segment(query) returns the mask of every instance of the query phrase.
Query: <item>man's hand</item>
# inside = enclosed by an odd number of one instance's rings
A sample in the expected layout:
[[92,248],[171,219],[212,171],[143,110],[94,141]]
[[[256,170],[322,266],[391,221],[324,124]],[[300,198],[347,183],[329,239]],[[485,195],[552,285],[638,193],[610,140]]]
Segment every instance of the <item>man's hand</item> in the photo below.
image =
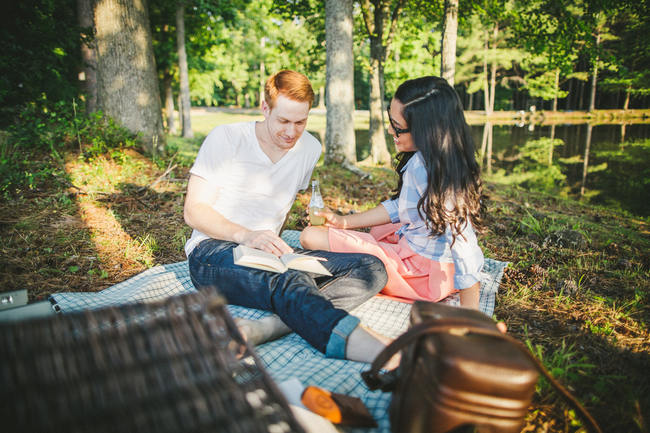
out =
[[273,254],[277,256],[288,253],[292,253],[293,249],[286,244],[275,232],[268,230],[260,230],[256,231],[242,230],[234,234],[233,238],[237,243],[262,250]]

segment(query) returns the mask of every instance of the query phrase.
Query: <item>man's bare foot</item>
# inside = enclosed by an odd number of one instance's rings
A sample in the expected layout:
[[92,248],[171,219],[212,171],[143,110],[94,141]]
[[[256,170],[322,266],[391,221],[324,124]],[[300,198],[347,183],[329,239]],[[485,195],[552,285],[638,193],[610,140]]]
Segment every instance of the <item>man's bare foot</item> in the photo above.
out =
[[[345,357],[350,360],[363,362],[372,363],[374,360],[393,339],[383,335],[363,325],[359,325],[352,331],[348,337]],[[399,366],[401,355],[398,351],[382,368],[391,370]]]
[[255,346],[281,337],[291,332],[291,328],[290,330],[279,317],[275,315],[271,315],[257,320],[252,320],[241,318],[235,318],[235,322],[239,330],[243,337],[250,345]]

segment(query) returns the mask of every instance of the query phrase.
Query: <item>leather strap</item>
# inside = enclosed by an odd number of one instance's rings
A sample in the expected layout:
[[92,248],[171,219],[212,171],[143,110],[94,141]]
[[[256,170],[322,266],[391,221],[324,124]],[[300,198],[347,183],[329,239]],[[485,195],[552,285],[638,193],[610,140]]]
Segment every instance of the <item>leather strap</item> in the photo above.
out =
[[387,384],[387,378],[391,376],[391,372],[379,375],[379,371],[391,357],[421,336],[430,334],[447,333],[461,336],[469,333],[502,339],[511,342],[517,347],[531,360],[538,370],[560,394],[583,418],[593,432],[602,433],[602,431],[592,416],[571,393],[556,380],[551,375],[541,363],[528,349],[522,342],[495,329],[476,326],[471,319],[461,318],[444,318],[433,320],[427,320],[413,326],[384,349],[375,359],[371,365],[371,369],[360,374],[370,389],[377,389]]

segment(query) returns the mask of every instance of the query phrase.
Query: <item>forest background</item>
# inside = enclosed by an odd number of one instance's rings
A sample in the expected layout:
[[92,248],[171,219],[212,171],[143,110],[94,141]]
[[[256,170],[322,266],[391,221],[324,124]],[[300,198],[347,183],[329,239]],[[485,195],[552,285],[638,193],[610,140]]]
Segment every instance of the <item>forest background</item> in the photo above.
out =
[[[204,136],[218,123],[257,118],[262,85],[270,73],[288,67],[308,74],[318,94],[308,129],[322,132],[325,153],[314,174],[321,179],[327,205],[342,212],[363,210],[389,195],[396,181],[390,167],[395,151],[386,139],[384,111],[392,91],[405,79],[423,75],[441,75],[454,84],[472,121],[562,122],[575,119],[592,123],[610,120],[647,122],[650,103],[650,18],[647,1],[578,0],[485,1],[369,0],[222,1],[218,0],[30,0],[2,5],[0,63],[0,218],[2,290],[27,288],[31,300],[43,299],[55,291],[98,291],[155,265],[184,260],[182,247],[190,232],[181,217],[187,171]],[[541,193],[488,181],[488,230],[480,242],[487,256],[508,262],[495,312],[592,411],[607,431],[646,431],[650,402],[649,283],[650,239],[647,217],[573,201],[561,195]],[[524,431],[576,431],[582,428],[579,420],[541,380]],[[308,194],[299,194],[287,227],[302,229]],[[650,147],[648,141],[621,144],[619,152],[633,156]],[[358,142],[353,129],[368,129],[367,143]],[[357,161],[358,146],[369,146],[368,158]],[[647,166],[641,177],[626,181],[650,184]]]

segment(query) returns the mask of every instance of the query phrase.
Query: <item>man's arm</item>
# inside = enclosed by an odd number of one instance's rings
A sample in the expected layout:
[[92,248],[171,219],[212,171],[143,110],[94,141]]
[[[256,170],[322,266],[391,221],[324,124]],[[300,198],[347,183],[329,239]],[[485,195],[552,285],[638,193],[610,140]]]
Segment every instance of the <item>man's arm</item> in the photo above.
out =
[[253,231],[231,221],[211,207],[216,200],[219,193],[205,179],[196,175],[191,175],[188,184],[184,207],[184,220],[191,227],[215,239],[230,241],[256,248],[278,255],[293,251],[283,240],[272,231],[268,230]]

